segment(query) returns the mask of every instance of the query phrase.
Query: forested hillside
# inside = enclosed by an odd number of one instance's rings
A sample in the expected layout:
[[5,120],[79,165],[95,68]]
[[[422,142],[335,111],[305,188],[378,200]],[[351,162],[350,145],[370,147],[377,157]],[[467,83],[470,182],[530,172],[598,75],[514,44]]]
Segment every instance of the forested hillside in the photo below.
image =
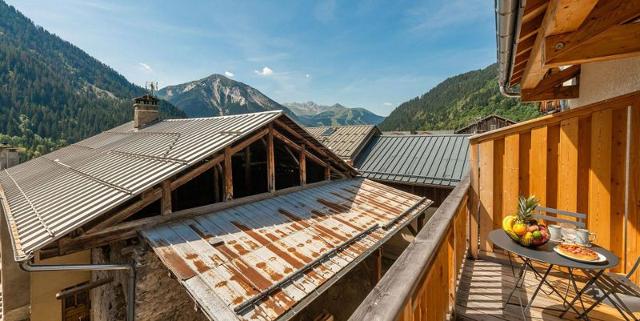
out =
[[497,81],[497,65],[493,64],[483,69],[469,72],[449,78],[436,86],[425,94],[401,104],[378,126],[383,130],[426,130],[455,129],[460,128],[482,117],[492,114],[497,114],[515,121],[520,121],[530,119],[540,115],[536,106],[532,104],[520,103],[518,99],[505,97],[500,94]]
[[[91,57],[80,49],[39,27],[12,7],[0,0],[0,143],[5,143],[24,148],[23,158],[30,158],[50,151],[60,146],[74,142],[132,119],[133,112],[131,98],[143,94],[144,89],[129,82],[122,76],[106,65]],[[165,116],[184,117],[184,113],[164,101],[161,105],[161,113]]]

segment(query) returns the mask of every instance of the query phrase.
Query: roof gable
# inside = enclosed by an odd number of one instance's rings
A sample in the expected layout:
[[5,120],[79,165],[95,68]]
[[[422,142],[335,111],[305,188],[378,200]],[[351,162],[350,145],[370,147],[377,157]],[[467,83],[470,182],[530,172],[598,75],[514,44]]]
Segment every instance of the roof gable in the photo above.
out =
[[[140,130],[135,130],[130,122],[40,157],[0,172],[0,195],[6,219],[11,231],[15,260],[20,261],[29,259],[33,252],[107,212],[165,180],[200,162],[272,122],[279,119],[321,148],[322,145],[305,132],[302,128],[280,111],[270,111],[258,113],[204,118],[164,120]],[[328,155],[336,161],[343,162],[329,151]]]

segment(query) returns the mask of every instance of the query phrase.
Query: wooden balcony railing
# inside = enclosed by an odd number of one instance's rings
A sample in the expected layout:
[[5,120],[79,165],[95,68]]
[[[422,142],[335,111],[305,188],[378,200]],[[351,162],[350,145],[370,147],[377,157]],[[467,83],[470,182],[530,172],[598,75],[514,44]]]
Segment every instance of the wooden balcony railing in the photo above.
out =
[[479,253],[492,251],[492,246],[486,236],[492,229],[499,228],[503,217],[515,212],[519,195],[536,195],[543,206],[587,214],[587,228],[597,234],[596,243],[612,250],[622,259],[622,263],[615,271],[624,272],[630,268],[640,253],[640,91],[594,104],[539,118],[476,136],[471,138],[471,193],[479,197],[478,215],[472,215],[472,229],[470,250],[476,257]]
[[349,321],[398,320],[445,320],[454,306],[460,268],[463,264],[468,246],[468,216],[470,179],[468,175],[447,197],[424,227],[420,230],[415,239],[387,272],[350,318]]

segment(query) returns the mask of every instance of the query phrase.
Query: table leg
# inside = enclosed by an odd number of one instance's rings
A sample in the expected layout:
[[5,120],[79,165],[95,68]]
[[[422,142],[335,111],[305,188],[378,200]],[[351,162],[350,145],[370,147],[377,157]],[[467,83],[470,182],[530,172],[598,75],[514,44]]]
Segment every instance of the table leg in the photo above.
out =
[[[555,287],[553,287],[546,279],[542,281],[555,293],[562,299],[564,304],[568,304],[569,307],[565,310],[564,310],[563,314],[567,312],[569,308],[570,309],[571,309],[578,314],[580,313],[576,308],[569,304],[569,303]],[[536,275],[541,276],[539,272],[529,263],[528,262],[530,268]]]
[[530,297],[529,302],[525,310],[530,309],[538,293],[542,286],[546,281],[546,279],[548,275],[553,267],[551,263],[541,278],[540,282],[534,291],[531,298]]
[[[528,264],[526,264],[526,259],[520,258],[524,260],[517,277],[516,272],[514,267],[514,263],[511,257],[511,253],[508,253],[509,262],[515,282],[514,286],[507,299],[504,304],[503,309],[504,309],[508,306],[509,302],[515,291],[519,288],[521,288],[524,283],[524,281]],[[522,299],[521,293],[519,293],[518,298],[523,318],[524,321],[526,321],[526,316],[524,306]]]
[[[571,307],[578,315],[582,314],[577,311],[573,305],[579,298],[581,301],[581,295],[593,284],[597,281],[604,272],[606,270],[601,270],[596,273],[594,277],[590,279],[580,291],[577,291],[576,295],[573,299],[565,309],[559,316],[561,319]],[[570,277],[572,277],[572,273],[570,273]],[[588,319],[587,315],[584,316]]]

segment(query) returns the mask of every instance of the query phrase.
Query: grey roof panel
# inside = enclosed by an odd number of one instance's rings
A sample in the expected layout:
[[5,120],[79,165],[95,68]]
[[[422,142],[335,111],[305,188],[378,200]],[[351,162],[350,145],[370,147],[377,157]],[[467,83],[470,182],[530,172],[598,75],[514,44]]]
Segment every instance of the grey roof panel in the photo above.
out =
[[453,187],[461,180],[468,170],[468,160],[469,146],[468,135],[384,135],[373,138],[356,159],[355,164],[364,177],[385,181],[405,184]]
[[0,195],[5,215],[9,224],[17,262],[28,259],[33,252],[104,213],[167,178],[178,173],[260,128],[283,114],[279,110],[259,113],[205,118],[164,120],[140,130],[135,130],[130,122],[40,157],[0,172]]
[[372,125],[351,125],[347,126],[331,126],[309,127],[306,128],[308,132],[339,156],[345,159],[353,159],[367,142],[367,140],[375,134],[379,132],[376,126]]

